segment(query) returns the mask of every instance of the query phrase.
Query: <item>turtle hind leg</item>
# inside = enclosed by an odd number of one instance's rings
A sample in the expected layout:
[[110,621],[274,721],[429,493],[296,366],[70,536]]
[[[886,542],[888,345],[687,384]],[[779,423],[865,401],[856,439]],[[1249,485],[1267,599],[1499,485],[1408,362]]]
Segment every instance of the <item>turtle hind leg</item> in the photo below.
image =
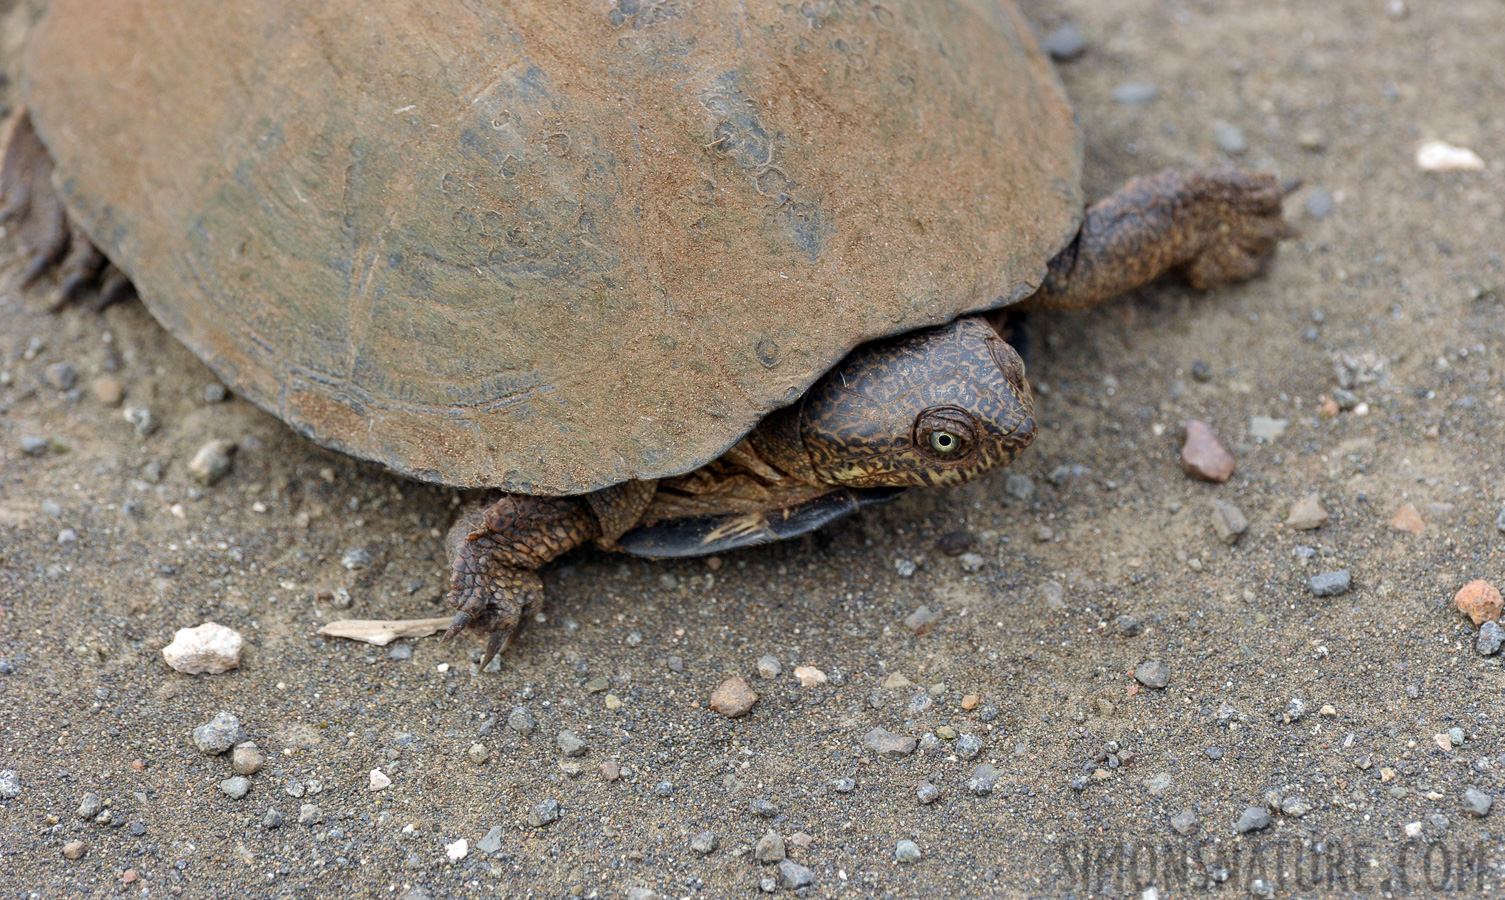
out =
[[1077,237],[1050,264],[1040,290],[1021,305],[1027,310],[1081,309],[1140,286],[1167,272],[1179,272],[1198,290],[1257,276],[1281,240],[1297,233],[1282,217],[1282,199],[1300,183],[1281,184],[1272,174],[1230,170],[1179,172],[1168,170],[1152,176],[1132,179],[1121,190],[1089,207]]
[[542,610],[544,598],[543,584],[536,570],[547,562],[601,535],[600,522],[587,500],[571,497],[560,498],[507,494],[482,512],[462,516],[453,530],[452,575],[447,601],[457,614],[444,639],[449,640],[467,628],[489,635],[481,668],[506,649],[525,622]]
[[0,221],[14,230],[18,247],[26,262],[19,280],[22,287],[28,286],[54,267],[58,268],[58,287],[49,306],[55,310],[79,297],[88,288],[100,283],[101,289],[95,308],[100,308],[123,296],[129,281],[109,264],[80,227],[70,219],[52,183],[53,160],[34,129],[28,113],[23,109],[8,122],[0,158]]

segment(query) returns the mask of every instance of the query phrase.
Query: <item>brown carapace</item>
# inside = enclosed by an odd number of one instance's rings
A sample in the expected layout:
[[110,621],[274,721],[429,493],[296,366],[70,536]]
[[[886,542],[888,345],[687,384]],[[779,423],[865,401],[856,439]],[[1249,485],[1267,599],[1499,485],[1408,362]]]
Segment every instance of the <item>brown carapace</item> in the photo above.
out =
[[1004,0],[822,6],[766,0],[663,5],[512,0],[411,3],[229,4],[213,0],[53,0],[31,37],[24,80],[26,109],[13,117],[0,170],[0,204],[35,277],[58,264],[63,298],[101,280],[109,298],[129,281],[154,315],[238,392],[313,440],[427,481],[508,492],[461,517],[451,532],[453,635],[467,628],[486,634],[488,662],[544,603],[539,567],[588,540],[645,557],[712,553],[797,535],[910,487],[957,484],[1009,463],[1033,438],[1035,425],[1022,361],[987,320],[1009,305],[1040,311],[1085,307],[1172,271],[1201,288],[1254,276],[1289,230],[1280,213],[1287,186],[1268,174],[1234,171],[1162,172],[1083,209],[1080,137],[1062,88],[1019,13]]

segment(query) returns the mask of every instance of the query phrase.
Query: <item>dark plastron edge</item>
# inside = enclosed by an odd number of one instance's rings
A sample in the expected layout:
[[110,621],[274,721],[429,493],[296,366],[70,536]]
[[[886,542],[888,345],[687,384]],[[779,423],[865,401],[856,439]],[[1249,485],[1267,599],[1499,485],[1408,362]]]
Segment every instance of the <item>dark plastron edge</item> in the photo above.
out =
[[905,488],[870,488],[866,489],[841,489],[788,508],[758,513],[731,514],[665,521],[631,530],[618,539],[617,546],[629,554],[651,558],[676,558],[700,556],[792,538],[817,530],[866,506],[886,501],[903,492]]

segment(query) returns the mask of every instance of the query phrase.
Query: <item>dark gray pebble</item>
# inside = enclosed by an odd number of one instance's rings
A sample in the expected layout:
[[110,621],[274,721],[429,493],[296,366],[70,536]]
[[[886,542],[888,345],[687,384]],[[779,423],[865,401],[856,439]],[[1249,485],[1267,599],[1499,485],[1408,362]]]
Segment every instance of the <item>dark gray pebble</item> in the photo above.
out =
[[752,799],[749,804],[749,808],[751,812],[759,816],[767,818],[777,817],[779,810],[776,804],[764,799]]
[[832,788],[838,793],[850,793],[856,789],[856,783],[854,779],[847,777],[842,777],[831,782]]
[[1486,621],[1480,628],[1477,639],[1476,646],[1477,651],[1480,655],[1487,656],[1493,655],[1499,651],[1503,642],[1505,642],[1505,630],[1495,621]]
[[[580,757],[585,755],[589,748],[588,744],[571,731],[565,730],[557,734],[556,743],[561,753],[567,757]],[[509,727],[511,727],[511,719],[509,715]]]
[[534,805],[527,814],[527,822],[534,827],[544,827],[558,820],[560,809],[559,803],[553,799],[548,799]]
[[982,764],[977,766],[968,782],[968,788],[975,796],[987,796],[994,790],[999,773],[996,768],[988,764]]
[[665,780],[657,783],[654,788],[654,791],[657,795],[665,797],[672,795],[675,789],[674,783]]
[[927,781],[921,783],[916,790],[917,797],[922,804],[928,805],[936,801],[941,795],[940,789],[935,785]]
[[200,752],[210,756],[225,753],[237,744],[246,740],[246,735],[237,717],[225,711],[219,711],[209,722],[192,730],[192,743]]
[[1234,826],[1239,833],[1247,833],[1268,828],[1272,821],[1270,814],[1265,808],[1261,807],[1250,806],[1245,809],[1239,817]]
[[973,535],[967,530],[956,530],[943,535],[937,542],[938,549],[947,556],[958,556],[971,548],[974,542]]
[[267,829],[277,829],[284,823],[284,815],[278,808],[272,807],[267,810],[263,818],[262,823],[263,827]]
[[1472,816],[1481,817],[1488,815],[1492,807],[1493,801],[1492,795],[1474,788],[1470,788],[1464,791],[1463,800],[1464,811]]
[[960,758],[969,760],[975,758],[982,751],[982,740],[975,735],[968,733],[960,736],[955,744],[955,751]]
[[1168,685],[1170,678],[1169,669],[1166,664],[1158,660],[1152,660],[1141,663],[1135,670],[1134,675],[1135,679],[1147,687],[1155,689],[1163,689]]
[[786,890],[795,891],[808,887],[814,883],[814,876],[811,870],[786,858],[780,861],[778,866],[779,878],[780,883]]
[[1347,569],[1323,573],[1313,576],[1309,580],[1309,587],[1313,594],[1320,597],[1335,596],[1346,593],[1351,588],[1351,576]]
[[699,832],[690,839],[690,848],[697,854],[703,856],[708,855],[716,850],[719,842],[717,836],[711,832]]
[[501,850],[505,834],[503,826],[497,825],[488,830],[487,834],[475,845],[479,851],[489,854],[495,854]]
[[79,806],[75,813],[78,818],[87,821],[92,820],[104,810],[104,803],[98,794],[90,792],[83,795]]

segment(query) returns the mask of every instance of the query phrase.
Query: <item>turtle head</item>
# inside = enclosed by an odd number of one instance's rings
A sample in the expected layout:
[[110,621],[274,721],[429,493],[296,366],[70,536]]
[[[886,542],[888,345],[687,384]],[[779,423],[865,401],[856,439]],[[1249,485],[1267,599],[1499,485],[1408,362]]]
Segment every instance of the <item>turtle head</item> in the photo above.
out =
[[1024,363],[1018,354],[980,317],[964,317],[946,325],[859,346],[808,392],[800,415],[800,435],[816,474],[823,482],[851,487],[937,486],[957,484],[1009,463],[1033,440],[1036,432],[1031,393],[1024,376]]

